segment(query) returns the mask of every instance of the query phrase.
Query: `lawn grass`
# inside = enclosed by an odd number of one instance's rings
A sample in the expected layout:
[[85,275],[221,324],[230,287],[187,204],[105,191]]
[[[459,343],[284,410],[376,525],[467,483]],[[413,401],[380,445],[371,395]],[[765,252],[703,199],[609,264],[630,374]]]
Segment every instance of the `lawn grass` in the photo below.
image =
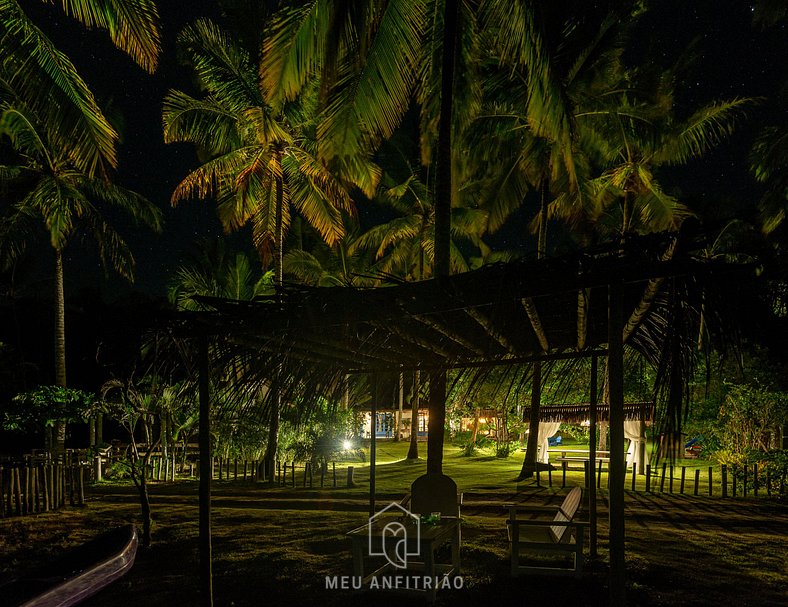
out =
[[[326,575],[349,575],[352,571],[347,531],[366,522],[368,466],[356,461],[358,487],[333,489],[269,488],[237,481],[214,482],[213,531],[216,606],[293,605],[340,606],[423,604],[423,600],[380,592],[357,593],[325,589]],[[787,582],[788,516],[784,505],[772,500],[728,500],[654,493],[626,492],[628,604],[639,606],[731,605],[736,607],[782,605]],[[500,459],[486,453],[464,458],[459,449],[447,445],[444,468],[466,495],[463,517],[463,590],[439,592],[437,605],[464,605],[491,604],[606,605],[606,491],[600,491],[600,560],[589,564],[582,579],[527,577],[512,579],[508,573],[505,510],[491,502],[511,500],[556,504],[562,497],[560,481],[552,488],[512,482],[521,465],[522,456]],[[151,485],[154,514],[154,546],[139,553],[136,565],[126,577],[84,604],[90,607],[197,605],[197,482],[191,481]],[[108,483],[92,488],[86,508],[0,520],[0,579],[50,558],[64,548],[84,542],[106,528],[126,522],[138,522],[139,510],[134,490],[125,483]],[[377,473],[379,507],[404,493],[412,481],[425,470],[425,461],[403,461],[407,444],[380,444]]]

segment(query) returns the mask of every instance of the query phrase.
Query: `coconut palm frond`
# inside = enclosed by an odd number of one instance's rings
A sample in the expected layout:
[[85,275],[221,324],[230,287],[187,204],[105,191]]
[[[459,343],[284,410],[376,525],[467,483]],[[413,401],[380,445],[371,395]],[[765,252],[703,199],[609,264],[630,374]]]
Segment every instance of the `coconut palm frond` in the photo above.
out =
[[237,112],[247,107],[264,105],[253,63],[248,53],[241,47],[239,42],[235,37],[231,36],[209,19],[201,19],[183,29],[178,38],[178,44],[187,50],[189,60],[193,66],[198,79],[210,95],[218,99]]
[[120,209],[138,225],[143,225],[157,232],[161,232],[163,225],[163,215],[161,210],[144,197],[130,190],[105,181],[87,177],[76,179],[77,186],[90,199],[100,201],[110,206]]
[[325,41],[331,27],[331,13],[325,0],[314,0],[296,5],[286,5],[274,16],[263,44],[262,61],[260,65],[260,77],[267,100],[277,105],[283,101],[295,99],[306,81],[320,70],[324,60]]
[[[402,117],[410,105],[411,95],[415,82],[425,21],[424,3],[407,0],[394,0],[385,4],[369,46],[365,51],[360,69],[350,65],[340,68],[336,84],[332,87],[324,121],[320,126],[317,139],[328,142],[325,152],[329,158],[356,153],[366,147],[364,139],[368,133],[374,143],[391,135],[399,125]],[[357,57],[349,57],[348,62],[357,62]]]
[[4,110],[0,119],[0,133],[9,137],[12,147],[20,154],[33,157],[39,156],[44,158],[47,166],[52,167],[55,163],[55,159],[49,156],[48,148],[36,126],[28,115],[18,108],[13,107]]
[[154,0],[59,0],[64,12],[89,28],[101,28],[108,32],[114,45],[126,53],[148,72],[153,73],[156,69],[161,48],[161,39],[158,10]]
[[173,205],[185,199],[193,197],[204,199],[217,192],[222,187],[226,186],[228,176],[234,175],[249,163],[250,158],[254,159],[260,150],[256,147],[245,146],[234,150],[207,162],[190,173],[174,190],[171,199]]
[[736,123],[743,115],[744,108],[753,103],[753,99],[741,98],[728,101],[712,103],[698,110],[684,123],[680,125],[676,132],[669,134],[660,144],[654,154],[653,162],[668,165],[683,164],[702,155],[732,133]]
[[163,100],[163,130],[165,143],[182,142],[190,142],[209,152],[223,154],[241,145],[241,139],[238,129],[238,115],[212,97],[196,99],[180,91],[170,90]]
[[82,218],[90,232],[94,237],[97,244],[99,255],[106,272],[111,267],[129,282],[134,282],[136,262],[130,249],[122,237],[104,218],[98,209],[90,206]]
[[[101,111],[93,95],[70,61],[28,18],[15,0],[0,0],[0,33],[3,37],[8,78],[6,82],[30,107],[35,114],[43,116],[52,115],[52,120],[47,122],[58,135],[60,140],[69,142],[73,161],[84,172],[91,175],[100,170],[116,166],[117,160],[115,146],[118,136]],[[53,99],[63,100],[53,104]]]

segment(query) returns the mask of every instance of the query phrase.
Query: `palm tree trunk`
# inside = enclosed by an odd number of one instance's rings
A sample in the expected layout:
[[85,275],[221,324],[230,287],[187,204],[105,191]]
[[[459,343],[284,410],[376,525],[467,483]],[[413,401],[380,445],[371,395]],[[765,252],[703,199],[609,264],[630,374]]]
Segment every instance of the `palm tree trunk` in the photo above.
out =
[[633,193],[629,191],[625,191],[622,210],[622,234],[625,234],[630,231],[633,208]]
[[480,414],[480,408],[476,407],[474,411],[474,417],[472,434],[471,439],[471,444],[475,445],[477,440],[478,434]]
[[[270,414],[268,438],[263,459],[265,467],[266,477],[273,482],[278,446],[278,434],[280,423],[280,413],[281,397],[278,384],[280,378],[276,377],[273,383],[270,404]],[[276,185],[275,246],[275,268],[276,286],[281,287],[283,278],[283,183],[281,177],[276,177]],[[278,156],[277,162],[281,165],[281,152],[277,152]],[[281,371],[278,367],[277,375]]]
[[535,362],[533,368],[533,373],[530,414],[529,417],[529,430],[525,458],[519,475],[516,480],[519,482],[534,475],[537,465],[537,458],[541,392],[541,362]]
[[[533,368],[533,379],[530,412],[529,417],[529,433],[526,448],[526,453],[518,481],[531,477],[535,472],[537,466],[538,438],[541,398],[541,362],[535,362]],[[549,190],[548,179],[544,178],[540,184],[541,196],[538,237],[537,242],[537,253],[538,259],[546,258],[547,242],[547,194]],[[547,351],[548,341],[532,300],[523,299],[523,303],[530,319],[543,351]]]
[[433,271],[434,276],[439,279],[450,274],[450,234],[452,183],[452,133],[453,111],[453,91],[455,64],[455,49],[459,26],[459,0],[450,0],[445,3],[443,52],[441,80],[441,93],[437,148],[435,198],[435,263]]
[[549,181],[545,177],[540,185],[541,196],[539,220],[539,226],[537,244],[537,253],[538,259],[545,259],[547,250],[547,231],[548,209],[547,203],[549,188]]
[[[66,387],[66,360],[65,337],[65,314],[64,291],[64,277],[62,253],[61,249],[55,249],[55,384],[62,387]],[[57,454],[63,453],[65,448],[66,422],[59,419],[55,424],[54,429],[53,451]]]

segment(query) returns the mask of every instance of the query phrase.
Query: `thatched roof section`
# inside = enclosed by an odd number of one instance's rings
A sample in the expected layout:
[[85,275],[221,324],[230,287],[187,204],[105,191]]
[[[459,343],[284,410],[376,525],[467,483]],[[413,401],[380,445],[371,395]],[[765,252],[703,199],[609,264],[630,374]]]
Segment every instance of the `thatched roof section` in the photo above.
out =
[[[590,419],[590,404],[577,404],[541,405],[539,413],[541,421],[550,421],[572,423],[580,423]],[[650,402],[640,402],[638,403],[624,403],[624,416],[626,420],[640,420],[650,422],[654,419],[654,404]],[[596,409],[596,417],[598,421],[609,421],[609,406],[600,402]]]

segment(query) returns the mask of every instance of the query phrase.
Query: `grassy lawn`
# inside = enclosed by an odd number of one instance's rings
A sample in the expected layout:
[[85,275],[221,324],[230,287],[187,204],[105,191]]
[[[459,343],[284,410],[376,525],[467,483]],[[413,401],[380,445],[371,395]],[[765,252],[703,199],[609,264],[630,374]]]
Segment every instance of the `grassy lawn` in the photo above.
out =
[[[235,481],[215,482],[214,517],[215,594],[217,606],[244,605],[385,605],[421,604],[425,601],[383,592],[358,593],[325,589],[326,575],[351,575],[352,569],[347,531],[366,522],[368,465],[355,461],[357,488],[309,489],[282,487],[268,488]],[[788,511],[774,500],[728,500],[654,493],[627,492],[627,560],[630,605],[652,606],[721,605],[782,605],[788,577]],[[513,481],[523,460],[520,452],[505,460],[483,453],[468,459],[457,448],[446,446],[445,472],[455,478],[465,496],[462,557],[465,588],[439,593],[437,605],[517,604],[606,605],[606,491],[600,497],[600,561],[590,563],[582,580],[533,576],[513,579],[508,575],[507,544],[504,511],[497,502],[512,500],[541,504],[561,501],[560,474],[552,489]],[[197,605],[197,483],[190,480],[151,487],[155,521],[153,547],[140,553],[132,573],[84,604],[93,607]],[[93,488],[86,508],[0,520],[0,579],[45,560],[66,547],[81,543],[110,526],[138,520],[139,512],[132,487],[108,483]],[[410,483],[425,470],[425,461],[404,462],[405,444],[379,444],[377,477],[379,507],[405,493]],[[580,473],[575,474],[571,479],[575,485],[583,479]]]

